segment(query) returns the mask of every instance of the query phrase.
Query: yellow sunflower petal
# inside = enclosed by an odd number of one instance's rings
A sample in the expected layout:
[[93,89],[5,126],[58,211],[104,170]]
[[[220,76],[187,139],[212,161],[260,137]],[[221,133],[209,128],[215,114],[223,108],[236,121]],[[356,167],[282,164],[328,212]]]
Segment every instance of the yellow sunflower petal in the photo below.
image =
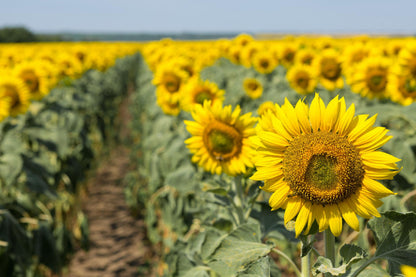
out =
[[332,206],[328,207],[329,213],[329,224],[331,232],[335,235],[333,236],[338,236],[341,234],[342,230],[342,219],[337,205],[330,205]]
[[272,195],[269,200],[269,205],[271,206],[272,210],[276,210],[282,207],[287,200],[288,200],[287,196],[289,192],[290,188],[289,186],[285,185],[280,185]]
[[303,202],[300,197],[293,197],[289,199],[287,204],[286,209],[284,216],[284,224],[286,224],[291,220],[298,214]]
[[340,212],[341,212],[342,216],[348,225],[353,229],[357,231],[359,231],[359,222],[355,213],[348,204],[348,202],[345,202],[345,201],[338,204]]
[[295,225],[295,229],[296,237],[301,233],[307,223],[311,209],[311,202],[306,202],[305,205],[302,206],[297,217]]
[[322,114],[325,110],[325,106],[322,100],[319,96],[319,94],[315,94],[315,96],[313,100],[312,101],[309,111],[309,117],[313,131],[316,132],[321,128],[322,118]]

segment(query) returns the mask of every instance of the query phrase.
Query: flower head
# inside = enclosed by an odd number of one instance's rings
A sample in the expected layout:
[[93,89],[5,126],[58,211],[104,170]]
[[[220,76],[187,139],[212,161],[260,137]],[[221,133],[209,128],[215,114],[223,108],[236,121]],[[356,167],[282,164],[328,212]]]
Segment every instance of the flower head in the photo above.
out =
[[240,116],[241,110],[238,105],[232,112],[231,105],[222,107],[221,103],[218,102],[211,105],[210,101],[205,101],[203,105],[196,105],[192,115],[195,121],[185,121],[188,131],[193,136],[185,141],[193,156],[191,160],[195,163],[214,174],[220,174],[224,172],[229,175],[234,176],[241,173],[245,173],[247,167],[254,167],[252,159],[255,154],[254,146],[249,138],[255,135],[254,125],[258,119],[251,117],[251,112]]
[[346,109],[345,100],[335,97],[326,107],[317,93],[309,108],[304,102],[299,101],[294,108],[287,100],[281,107],[277,105],[275,111],[271,111],[262,116],[256,129],[257,156],[255,160],[257,171],[251,178],[255,180],[264,180],[263,190],[273,193],[268,202],[274,211],[279,208],[285,209],[284,221],[287,223],[296,217],[295,230],[297,236],[303,231],[308,234],[314,221],[319,225],[319,232],[329,228],[334,235],[339,236],[342,230],[342,219],[355,230],[359,230],[359,223],[356,215],[366,218],[379,215],[377,208],[383,204],[379,199],[394,193],[375,180],[392,179],[399,171],[396,163],[400,160],[389,154],[377,150],[391,138],[385,134],[389,131],[383,127],[374,127],[375,116],[369,118],[365,115],[354,116],[354,105]]

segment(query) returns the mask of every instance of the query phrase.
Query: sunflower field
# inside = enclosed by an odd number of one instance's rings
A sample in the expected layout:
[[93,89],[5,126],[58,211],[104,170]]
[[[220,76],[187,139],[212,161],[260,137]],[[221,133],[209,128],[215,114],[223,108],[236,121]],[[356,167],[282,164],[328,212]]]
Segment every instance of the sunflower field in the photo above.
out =
[[414,276],[416,269],[416,114],[413,110],[416,93],[416,39],[404,37],[330,37],[292,36],[264,38],[241,34],[235,38],[206,41],[174,41],[170,39],[141,43],[95,43],[25,44],[0,46],[0,178],[2,191],[0,203],[0,272],[7,272],[9,276],[44,276],[51,273],[59,274],[69,259],[75,242],[88,247],[88,222],[79,204],[86,176],[111,142],[120,140],[116,118],[118,106],[131,89],[130,104],[132,140],[130,158],[131,170],[124,178],[126,200],[131,209],[144,213],[148,239],[158,250],[161,259],[154,267],[158,276],[403,276]]

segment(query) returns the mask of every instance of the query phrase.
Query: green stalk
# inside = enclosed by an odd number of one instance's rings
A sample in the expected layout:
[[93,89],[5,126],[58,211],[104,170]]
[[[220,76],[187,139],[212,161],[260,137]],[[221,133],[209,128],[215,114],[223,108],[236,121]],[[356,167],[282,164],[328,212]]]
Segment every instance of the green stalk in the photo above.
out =
[[241,224],[245,223],[244,210],[244,196],[241,179],[241,176],[236,176],[234,179],[235,192],[236,192],[235,204],[239,220],[239,224]]
[[[311,263],[310,265],[311,257],[311,251],[309,251],[309,253],[303,257],[301,257],[301,269],[302,277],[310,277],[310,269]],[[309,237],[308,235],[306,242],[307,245],[309,242]],[[303,243],[302,246],[303,248]]]
[[[325,256],[332,262],[332,266],[335,267],[335,237],[330,230],[331,229],[326,229],[324,232],[325,252]],[[329,273],[328,273],[324,275],[328,277],[333,276]]]

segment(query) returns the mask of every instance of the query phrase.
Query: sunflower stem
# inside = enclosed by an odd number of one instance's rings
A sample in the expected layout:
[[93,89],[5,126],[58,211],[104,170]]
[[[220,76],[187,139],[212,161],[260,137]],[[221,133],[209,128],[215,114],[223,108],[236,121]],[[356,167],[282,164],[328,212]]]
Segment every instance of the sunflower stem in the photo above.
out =
[[293,261],[293,260],[288,257],[285,253],[280,250],[276,248],[272,248],[271,251],[277,254],[287,260],[289,263],[293,268],[295,272],[298,277],[303,277],[302,273],[301,272]]
[[235,203],[238,216],[239,220],[239,224],[243,224],[246,220],[245,221],[244,210],[244,194],[243,192],[241,176],[237,176],[234,178],[234,182],[236,194]]
[[[333,267],[335,267],[335,237],[329,229],[326,229],[324,232],[325,251],[325,255],[331,262]],[[324,275],[327,277],[333,276],[329,273],[328,273]]]
[[[309,251],[308,254],[303,257],[301,257],[301,269],[302,277],[310,277],[310,271],[311,251]],[[306,239],[306,244],[308,244],[310,240],[308,235]],[[302,242],[302,246],[303,248],[303,244]]]

